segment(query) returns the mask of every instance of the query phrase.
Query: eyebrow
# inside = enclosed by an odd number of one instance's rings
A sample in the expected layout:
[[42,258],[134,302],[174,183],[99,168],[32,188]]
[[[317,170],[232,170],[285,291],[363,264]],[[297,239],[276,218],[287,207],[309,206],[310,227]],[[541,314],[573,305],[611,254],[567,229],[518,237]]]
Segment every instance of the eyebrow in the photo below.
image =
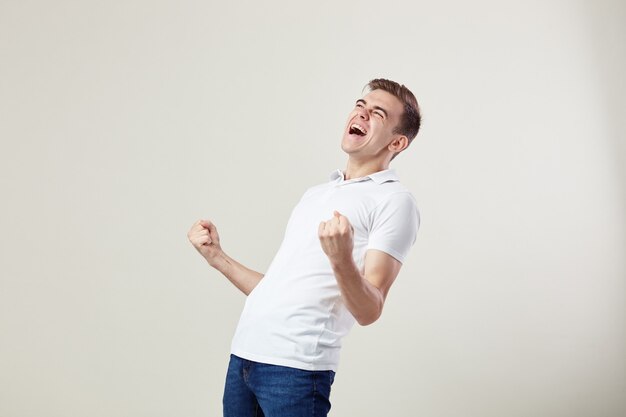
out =
[[[388,118],[388,114],[386,110],[383,108],[379,106],[373,106],[373,108],[379,110],[383,112],[386,118]],[[361,102],[362,103],[365,105],[367,105],[367,103],[366,101],[362,99],[359,99],[355,102],[357,103]]]

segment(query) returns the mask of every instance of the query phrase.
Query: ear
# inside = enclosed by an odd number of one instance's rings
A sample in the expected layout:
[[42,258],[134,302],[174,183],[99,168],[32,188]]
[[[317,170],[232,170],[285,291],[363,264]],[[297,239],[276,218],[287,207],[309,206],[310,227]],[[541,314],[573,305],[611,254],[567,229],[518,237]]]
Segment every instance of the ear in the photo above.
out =
[[388,149],[393,152],[398,153],[407,148],[409,143],[408,139],[406,136],[402,135],[398,135],[398,136],[394,138],[390,144],[388,145]]

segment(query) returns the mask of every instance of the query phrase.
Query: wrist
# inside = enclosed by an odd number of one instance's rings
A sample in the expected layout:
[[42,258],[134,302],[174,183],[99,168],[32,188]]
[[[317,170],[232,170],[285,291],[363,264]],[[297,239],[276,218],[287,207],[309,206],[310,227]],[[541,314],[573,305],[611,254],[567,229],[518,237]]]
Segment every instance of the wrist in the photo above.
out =
[[353,257],[350,255],[344,255],[342,256],[337,256],[329,257],[330,264],[334,271],[340,271],[348,269],[355,269],[356,267]]
[[209,265],[214,268],[220,271],[222,271],[227,265],[226,258],[227,258],[224,252],[220,250],[218,253],[214,254],[211,256],[205,256],[205,258]]

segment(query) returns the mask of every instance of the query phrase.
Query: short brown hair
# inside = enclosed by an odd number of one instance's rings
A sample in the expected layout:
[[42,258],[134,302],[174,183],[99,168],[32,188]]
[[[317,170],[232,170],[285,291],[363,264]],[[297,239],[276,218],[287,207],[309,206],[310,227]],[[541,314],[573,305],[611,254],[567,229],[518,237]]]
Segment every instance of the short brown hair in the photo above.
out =
[[[390,80],[381,78],[377,78],[370,81],[366,86],[370,91],[379,89],[387,92],[398,98],[403,105],[404,110],[399,123],[394,129],[393,133],[403,135],[407,137],[409,145],[418,133],[421,123],[421,117],[418,103],[413,93],[405,86]],[[392,158],[392,159],[399,154],[397,153]]]

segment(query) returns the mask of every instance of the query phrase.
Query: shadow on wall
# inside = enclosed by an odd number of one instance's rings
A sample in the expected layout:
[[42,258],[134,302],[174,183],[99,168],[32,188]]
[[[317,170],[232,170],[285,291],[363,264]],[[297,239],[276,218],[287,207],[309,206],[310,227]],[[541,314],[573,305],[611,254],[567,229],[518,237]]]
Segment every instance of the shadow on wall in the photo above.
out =
[[626,38],[626,3],[621,0],[609,0],[597,2],[585,2],[586,16],[588,17],[589,35],[598,72],[601,78],[599,86],[605,102],[606,119],[608,124],[607,128],[609,145],[613,151],[614,172],[618,175],[618,192],[622,206],[621,213],[626,212],[626,113],[623,99],[626,95],[626,83],[623,78],[626,73],[626,48],[623,43]]

